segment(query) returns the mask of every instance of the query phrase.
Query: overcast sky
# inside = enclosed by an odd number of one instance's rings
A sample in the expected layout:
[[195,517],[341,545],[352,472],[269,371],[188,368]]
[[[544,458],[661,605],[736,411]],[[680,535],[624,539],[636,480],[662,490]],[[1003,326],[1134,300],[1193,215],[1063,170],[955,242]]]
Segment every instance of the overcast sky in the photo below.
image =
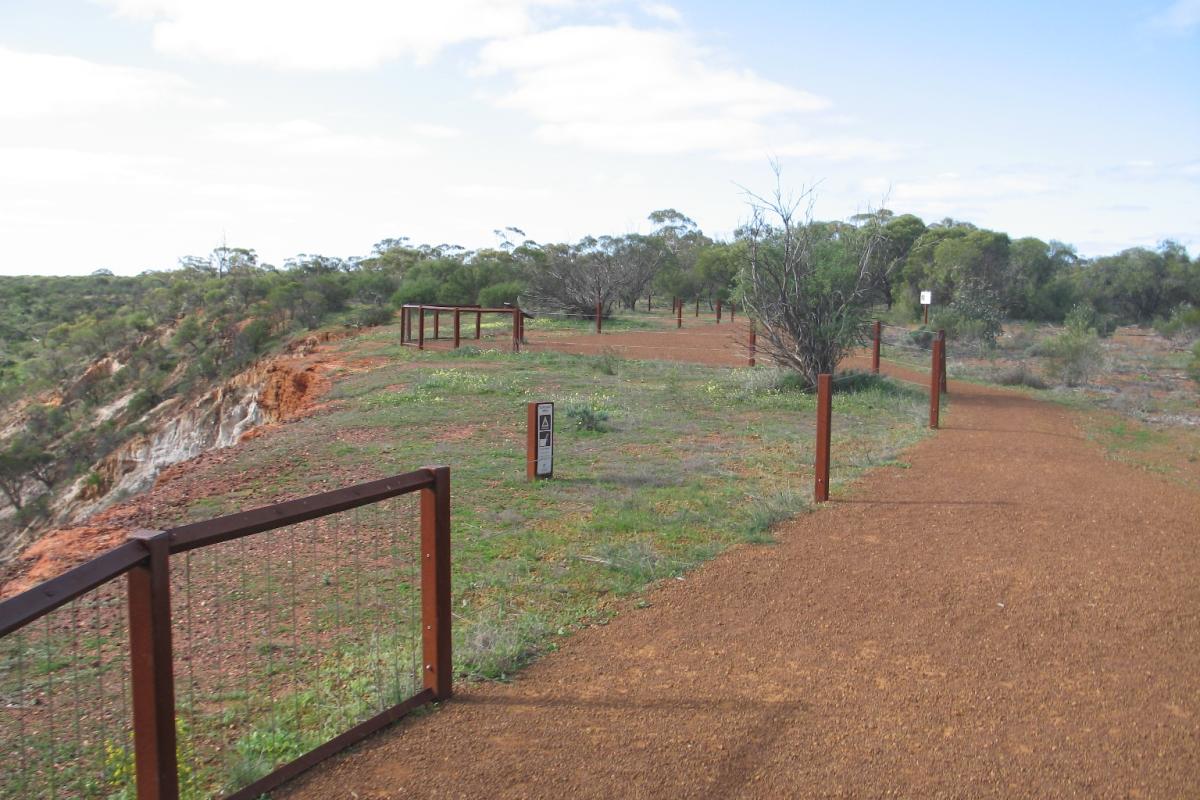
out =
[[568,0],[95,0],[1,0],[0,22],[0,273],[87,273],[103,267],[122,274],[173,267],[180,255],[206,253],[220,243],[254,248],[271,264],[300,253],[359,256],[386,237],[479,246],[496,243],[492,230],[514,224],[539,242],[647,230],[646,213],[669,206],[689,214],[711,235],[726,236],[747,216],[741,186],[767,191],[774,156],[790,186],[819,183],[817,216],[837,219],[879,204],[934,220],[948,215],[1021,236],[1061,239],[1092,256],[1172,238],[1200,251],[1200,0],[944,2],[575,2]]

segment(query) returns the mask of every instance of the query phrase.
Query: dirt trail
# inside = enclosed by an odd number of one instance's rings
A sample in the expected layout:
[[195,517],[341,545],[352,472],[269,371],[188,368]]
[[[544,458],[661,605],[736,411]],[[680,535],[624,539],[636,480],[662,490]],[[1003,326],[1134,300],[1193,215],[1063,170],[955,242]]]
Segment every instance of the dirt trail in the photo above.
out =
[[403,723],[303,777],[282,795],[294,798],[881,797],[1195,797],[1200,786],[1200,495],[1102,457],[1098,448],[1080,436],[1068,410],[1008,392],[952,382],[952,405],[942,431],[909,451],[910,468],[878,469],[822,510],[784,525],[777,545],[743,546],[650,595],[651,605],[580,633],[507,684],[467,685],[438,713]]

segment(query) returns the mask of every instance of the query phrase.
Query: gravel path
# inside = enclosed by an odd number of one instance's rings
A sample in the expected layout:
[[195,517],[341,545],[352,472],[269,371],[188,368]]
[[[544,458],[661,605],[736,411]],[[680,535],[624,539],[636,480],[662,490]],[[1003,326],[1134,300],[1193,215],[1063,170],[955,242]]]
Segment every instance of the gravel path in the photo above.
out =
[[[575,635],[508,684],[467,685],[440,711],[399,725],[301,778],[282,795],[295,798],[467,798],[1094,797],[1197,797],[1200,785],[1200,494],[1110,460],[1079,434],[1069,410],[1001,390],[951,383],[952,404],[941,431],[908,452],[909,469],[879,468],[821,510],[781,526],[778,545],[743,546],[650,594],[651,605]],[[605,335],[612,344],[656,334]]]

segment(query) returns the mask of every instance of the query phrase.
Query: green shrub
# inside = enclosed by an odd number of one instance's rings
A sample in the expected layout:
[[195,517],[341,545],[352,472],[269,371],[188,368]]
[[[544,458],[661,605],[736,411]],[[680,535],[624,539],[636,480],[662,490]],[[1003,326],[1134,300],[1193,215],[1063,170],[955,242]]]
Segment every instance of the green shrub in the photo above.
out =
[[613,376],[617,374],[622,358],[613,348],[605,348],[600,354],[594,357],[593,364],[596,369],[603,374]]
[[127,413],[130,419],[137,419],[157,405],[162,399],[157,393],[150,389],[141,389],[133,395],[128,404],[127,409]]
[[925,349],[931,349],[934,339],[936,335],[936,331],[928,328],[922,327],[908,333],[908,337],[911,343],[916,346]]
[[481,306],[493,308],[502,307],[504,303],[516,304],[519,296],[525,286],[519,281],[506,281],[482,288],[479,292],[478,301]]
[[936,327],[944,329],[948,338],[964,341],[973,341],[992,347],[1002,330],[1002,308],[998,294],[980,282],[967,280],[956,289],[952,302],[936,316]]
[[1087,307],[1079,305],[1067,316],[1067,326],[1064,332],[1044,343],[1040,349],[1047,359],[1047,373],[1053,378],[1073,387],[1086,384],[1103,366],[1103,351],[1097,331],[1088,324],[1092,318]]
[[610,430],[608,413],[600,408],[594,403],[587,401],[570,401],[564,405],[563,412],[566,417],[574,422],[577,429],[586,431],[603,432]]
[[1200,308],[1184,303],[1173,309],[1169,318],[1157,320],[1154,325],[1156,331],[1165,337],[1185,340],[1200,336]]
[[1117,327],[1117,320],[1114,316],[1098,312],[1091,304],[1083,303],[1078,303],[1068,313],[1063,321],[1067,327],[1082,330],[1092,329],[1100,338],[1109,338]]
[[352,317],[352,323],[358,328],[373,327],[390,323],[393,318],[394,311],[386,306],[378,305],[368,305],[357,308]]

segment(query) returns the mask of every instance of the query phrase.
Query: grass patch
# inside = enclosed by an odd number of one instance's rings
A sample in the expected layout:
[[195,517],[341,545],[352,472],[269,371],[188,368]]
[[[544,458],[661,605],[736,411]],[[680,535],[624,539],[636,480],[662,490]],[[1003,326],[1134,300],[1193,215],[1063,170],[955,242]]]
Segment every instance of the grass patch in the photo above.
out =
[[[444,353],[394,347],[383,367],[343,375],[325,410],[246,443],[210,468],[210,483],[230,489],[154,520],[158,527],[262,504],[247,497],[247,476],[257,476],[254,491],[274,497],[296,496],[439,463],[451,465],[453,502],[453,599],[456,680],[504,680],[580,626],[602,622],[651,585],[678,577],[733,545],[770,543],[772,526],[809,509],[816,398],[787,372],[542,353],[510,353],[470,348]],[[229,735],[227,726],[196,734],[222,741],[224,785],[250,779],[320,736],[377,706],[358,681],[376,663],[344,641],[321,655],[330,660],[301,690],[277,704],[277,713]],[[924,390],[874,375],[840,374],[834,405],[833,485],[843,485],[874,464],[893,463],[901,449],[927,435]],[[558,404],[554,481],[524,480],[525,402],[551,399]],[[369,441],[352,446],[338,437],[348,431],[370,431]],[[376,357],[386,337],[366,339]],[[289,642],[285,625],[270,641]],[[335,593],[340,582],[335,575],[323,591]],[[404,644],[375,645],[385,655]],[[656,326],[662,321],[647,314],[641,325]],[[348,360],[356,355],[351,339],[344,344]]]

